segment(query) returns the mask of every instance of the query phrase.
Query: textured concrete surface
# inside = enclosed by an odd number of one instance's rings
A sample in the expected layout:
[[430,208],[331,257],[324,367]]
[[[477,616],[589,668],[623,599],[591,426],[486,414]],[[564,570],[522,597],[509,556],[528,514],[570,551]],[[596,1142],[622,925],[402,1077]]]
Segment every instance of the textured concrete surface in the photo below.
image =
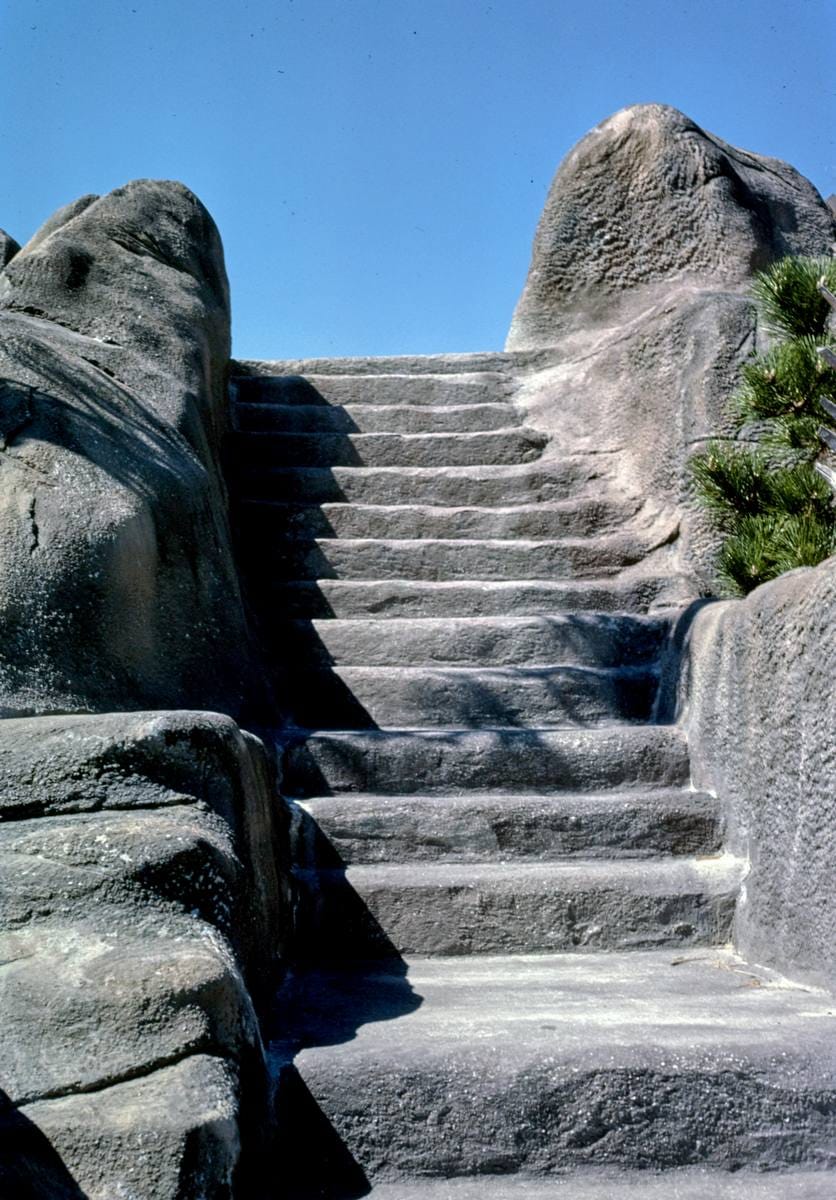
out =
[[558,792],[548,795],[518,793],[423,795],[418,804],[411,795],[352,795],[311,798],[295,806],[294,858],[302,866],[313,867],[317,861],[335,866],[356,863],[424,861],[505,862],[520,860],[551,861],[574,857],[646,857],[656,855],[715,853],[721,848],[724,806],[711,795],[686,789],[655,789],[580,794]]
[[263,1148],[264,1070],[258,1018],[272,997],[289,920],[271,768],[262,744],[221,715],[180,711],[9,719],[0,725],[0,1099],[14,1106],[1,1116],[0,1194],[15,1197],[109,1200],[121,1195],[150,1200],[230,1196]]
[[[303,1046],[295,1061],[311,1095],[371,1182],[415,1177],[523,1171],[542,1176],[585,1166],[767,1168],[785,1164],[821,1168],[833,1165],[834,1007],[830,994],[794,986],[717,948],[684,954],[649,953],[414,961],[405,972],[399,965],[301,975],[287,993],[288,1015]],[[293,1136],[304,1135],[303,1110]]]
[[675,857],[641,861],[595,859],[554,862],[377,864],[298,873],[300,900],[298,953],[308,961],[315,957],[349,959],[396,953],[407,955],[481,955],[538,952],[647,949],[669,944],[678,947],[728,942],[735,901],[746,866],[729,854],[695,859]]
[[690,597],[678,577],[660,573],[626,578],[622,575],[601,580],[536,580],[530,581],[358,580],[327,579],[267,583],[261,592],[266,624],[272,615],[283,617],[319,617],[332,616],[350,618],[379,617],[460,617],[463,611],[478,616],[555,614],[579,611],[645,613],[649,607],[674,608]]
[[836,984],[836,882],[832,868],[836,849],[836,693],[834,689],[834,615],[836,611],[836,564],[832,559],[814,570],[795,571],[755,590],[746,600],[708,605],[697,614],[687,638],[685,663],[678,685],[694,753],[694,775],[697,785],[712,789],[729,804],[731,843],[750,858],[751,869],[736,917],[736,940],[746,953],[802,977]]
[[251,646],[230,546],[225,494],[220,475],[220,445],[227,424],[226,369],[229,351],[229,299],[220,237],[206,209],[181,183],[135,181],[103,197],[87,196],[56,213],[0,273],[0,440],[4,472],[0,498],[0,627],[4,650],[0,668],[0,715],[166,708],[210,708],[235,715],[258,707],[259,673]]
[[544,666],[557,663],[567,666],[603,668],[652,664],[658,657],[670,629],[669,619],[619,614],[579,613],[516,617],[461,617],[406,619],[338,619],[292,622],[278,631],[288,645],[288,654],[321,665],[373,666],[412,665],[419,663],[447,666]]
[[294,738],[288,744],[283,757],[284,789],[288,795],[321,795],[330,792],[387,792],[391,793],[446,792],[464,789],[494,791],[498,788],[538,791],[559,790],[597,791],[601,788],[650,785],[669,786],[687,782],[689,769],[687,741],[681,731],[672,727],[615,726],[591,730],[559,729],[555,730],[515,729],[320,732]]
[[833,1200],[834,1175],[826,1171],[798,1171],[776,1174],[748,1171],[725,1172],[706,1169],[682,1169],[658,1174],[651,1171],[607,1173],[592,1170],[575,1172],[544,1181],[536,1178],[504,1175],[481,1175],[472,1179],[377,1184],[368,1194],[372,1200],[526,1200]]
[[730,289],[747,282],[755,271],[785,255],[827,252],[834,235],[833,215],[813,186],[788,164],[734,148],[702,129],[678,110],[662,104],[643,104],[623,109],[596,126],[567,155],[554,178],[535,237],[530,271],[508,335],[507,349],[527,349],[553,344],[562,328],[602,321],[623,320],[683,281]]

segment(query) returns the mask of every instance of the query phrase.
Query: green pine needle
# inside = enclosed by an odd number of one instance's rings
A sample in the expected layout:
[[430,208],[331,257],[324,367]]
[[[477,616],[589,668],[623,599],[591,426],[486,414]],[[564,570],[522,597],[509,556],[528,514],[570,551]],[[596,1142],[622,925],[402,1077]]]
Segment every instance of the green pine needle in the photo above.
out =
[[823,446],[818,429],[834,425],[820,401],[836,402],[836,374],[817,353],[820,344],[835,344],[828,330],[830,307],[818,291],[820,281],[836,292],[836,259],[786,258],[758,276],[753,288],[763,322],[781,338],[768,353],[754,358],[743,367],[741,385],[731,401],[739,432],[745,428],[751,442],[714,441],[691,460],[690,467],[697,497],[724,538],[718,561],[718,577],[725,593],[740,596],[789,569],[816,565],[836,552],[836,512],[832,490],[813,468]]
[[828,340],[823,337],[799,336],[778,344],[767,353],[750,360],[742,368],[743,382],[733,400],[739,426],[764,419],[812,415],[819,416],[823,413],[818,403],[821,396],[836,403],[836,373],[825,364],[818,352],[818,347]]
[[830,310],[828,303],[817,290],[821,282],[832,291],[836,291],[836,263],[835,259],[791,256],[779,261],[756,277],[752,290],[765,323],[775,333],[792,337],[805,336],[821,337],[826,331]]
[[736,526],[741,516],[758,514],[769,502],[769,484],[770,464],[766,456],[756,448],[719,441],[709,444],[704,453],[693,456],[689,464],[698,498],[721,529],[730,530]]

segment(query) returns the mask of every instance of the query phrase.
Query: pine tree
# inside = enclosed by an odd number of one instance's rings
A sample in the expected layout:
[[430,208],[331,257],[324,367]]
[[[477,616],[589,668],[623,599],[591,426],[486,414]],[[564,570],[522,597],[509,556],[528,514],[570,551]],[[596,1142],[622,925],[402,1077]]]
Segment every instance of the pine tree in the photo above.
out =
[[835,345],[829,326],[831,307],[819,289],[822,284],[836,292],[836,260],[788,256],[757,276],[752,289],[762,322],[775,338],[772,348],[743,365],[741,384],[731,400],[737,439],[714,441],[690,463],[698,498],[723,536],[717,567],[721,592],[740,596],[789,569],[815,565],[836,551],[836,513],[832,491],[813,465],[822,453],[821,427],[833,429],[827,406],[836,404],[836,374],[817,352],[822,345]]

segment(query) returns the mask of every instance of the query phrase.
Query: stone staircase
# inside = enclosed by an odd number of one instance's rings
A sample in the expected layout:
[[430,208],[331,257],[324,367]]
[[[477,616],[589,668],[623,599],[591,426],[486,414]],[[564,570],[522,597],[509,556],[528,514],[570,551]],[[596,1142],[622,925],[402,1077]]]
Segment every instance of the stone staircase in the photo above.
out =
[[[659,670],[674,616],[670,574],[656,569],[639,503],[618,491],[594,455],[558,456],[513,401],[522,359],[496,355],[251,366],[235,383],[230,479],[242,568],[269,653],[283,715],[278,744],[290,820],[296,895],[296,961],[278,999],[272,1046],[284,1187],[296,1197],[497,1198],[830,1196],[825,1168],[836,1159],[836,1106],[830,998],[740,962],[728,945],[745,864],[723,852],[723,814],[716,798],[691,790],[686,734],[654,720]],[[783,1192],[768,1169],[791,1171]]]

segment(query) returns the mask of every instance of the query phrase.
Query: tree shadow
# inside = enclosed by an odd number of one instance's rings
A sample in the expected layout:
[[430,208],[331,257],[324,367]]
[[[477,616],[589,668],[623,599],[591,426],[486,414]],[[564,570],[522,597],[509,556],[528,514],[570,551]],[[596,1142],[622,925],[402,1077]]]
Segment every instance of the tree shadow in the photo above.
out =
[[16,1107],[5,1092],[0,1091],[0,1195],[5,1200],[87,1200],[87,1195],[80,1187],[45,1134]]

